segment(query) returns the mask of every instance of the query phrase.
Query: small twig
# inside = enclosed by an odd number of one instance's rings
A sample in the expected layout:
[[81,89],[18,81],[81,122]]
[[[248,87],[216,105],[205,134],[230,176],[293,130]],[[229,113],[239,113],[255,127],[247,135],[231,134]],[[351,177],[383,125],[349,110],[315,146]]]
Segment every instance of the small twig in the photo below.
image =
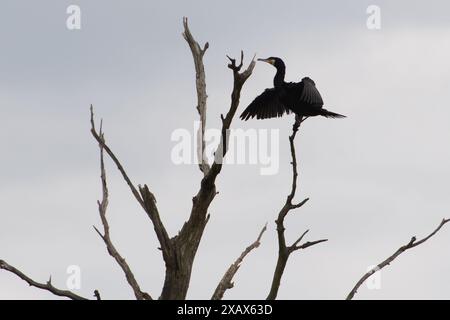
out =
[[159,212],[156,204],[156,200],[154,196],[150,191],[147,185],[143,187],[139,185],[139,190],[141,194],[146,212],[148,213],[153,223],[154,229],[161,246],[162,251],[164,260],[168,262],[168,260],[172,254],[172,245],[168,234],[160,218]]
[[401,247],[393,254],[375,267],[370,270],[361,278],[350,292],[346,298],[346,300],[351,300],[357,292],[359,288],[369,277],[375,273],[388,265],[396,259],[402,253],[423,243],[429,239],[437,233],[446,223],[450,221],[450,219],[443,219],[436,229],[430,234],[426,237],[416,242],[416,237],[412,237],[410,241],[405,245]]
[[291,205],[291,209],[296,209],[302,207],[308,200],[309,202],[309,198],[307,198],[305,199],[299,203],[294,205],[294,204]]
[[228,269],[225,273],[217,287],[211,299],[214,300],[221,300],[226,290],[234,287],[234,283],[232,282],[233,278],[239,269],[242,262],[245,257],[254,249],[259,247],[261,238],[263,234],[267,228],[267,223],[261,231],[258,236],[255,242],[254,242],[244,250],[241,254],[236,260]]
[[48,291],[55,295],[69,298],[73,300],[89,300],[86,298],[78,295],[68,290],[62,290],[57,288],[53,286],[51,282],[51,278],[45,283],[40,283],[35,281],[29,277],[19,270],[9,264],[3,260],[0,260],[0,269],[8,271],[14,274],[26,282],[31,286]]
[[102,300],[100,294],[98,290],[96,290],[98,289],[94,290],[94,296],[96,299],[97,300]]

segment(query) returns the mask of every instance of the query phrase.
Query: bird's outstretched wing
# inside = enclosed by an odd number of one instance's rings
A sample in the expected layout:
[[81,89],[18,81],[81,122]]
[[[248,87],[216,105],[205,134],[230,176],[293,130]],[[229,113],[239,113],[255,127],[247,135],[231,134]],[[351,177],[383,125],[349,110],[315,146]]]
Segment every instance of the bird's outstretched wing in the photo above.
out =
[[277,117],[281,117],[285,112],[287,113],[291,112],[282,103],[279,98],[279,93],[273,88],[269,89],[266,89],[261,95],[257,96],[249,106],[243,112],[240,117],[243,120],[247,120],[256,116],[257,119],[263,119]]
[[302,81],[297,84],[299,89],[300,89],[300,101],[311,105],[318,105],[322,106],[323,105],[323,101],[321,96],[315,85],[314,81],[308,77],[304,77]]

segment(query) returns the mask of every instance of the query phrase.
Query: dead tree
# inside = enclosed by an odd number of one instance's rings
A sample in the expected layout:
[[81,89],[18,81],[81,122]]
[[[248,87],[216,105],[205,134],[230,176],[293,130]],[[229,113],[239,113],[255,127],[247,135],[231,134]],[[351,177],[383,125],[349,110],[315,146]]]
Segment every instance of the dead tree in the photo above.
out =
[[[228,133],[239,104],[241,91],[246,81],[251,75],[255,65],[254,56],[245,70],[242,70],[244,57],[242,50],[238,64],[235,59],[228,57],[229,61],[228,67],[233,73],[233,85],[230,105],[225,116],[221,114],[222,126],[220,143],[216,150],[214,161],[209,165],[205,155],[205,143],[204,136],[206,124],[207,99],[205,73],[203,62],[203,58],[209,46],[208,42],[201,47],[194,38],[189,29],[187,18],[183,18],[183,36],[190,48],[194,62],[196,78],[197,108],[201,124],[198,134],[198,150],[199,168],[202,174],[198,192],[192,197],[192,206],[189,217],[177,234],[173,236],[169,235],[160,216],[155,197],[146,184],[137,186],[133,183],[119,159],[106,142],[101,121],[98,131],[96,127],[92,105],[90,110],[91,132],[100,147],[100,167],[102,191],[102,200],[98,202],[98,209],[103,230],[95,229],[105,244],[108,253],[116,262],[122,270],[129,285],[137,300],[150,300],[154,297],[142,290],[129,265],[113,243],[109,224],[107,218],[108,190],[104,158],[105,153],[117,167],[133,196],[149,219],[156,235],[165,265],[165,281],[158,299],[185,299],[189,286],[193,263],[209,217],[208,209],[217,194],[216,179],[221,172],[223,159],[228,151]],[[297,119],[292,134],[289,138],[293,172],[291,190],[275,221],[278,240],[278,257],[269,293],[267,299],[275,299],[278,293],[282,277],[290,255],[294,252],[327,241],[327,239],[302,242],[309,230],[305,231],[292,245],[286,245],[284,220],[292,210],[300,208],[307,202],[308,198],[298,203],[294,203],[297,187],[298,171],[294,140],[303,119]],[[233,287],[233,279],[243,260],[251,251],[259,246],[262,235],[266,230],[266,225],[251,245],[247,247],[225,273],[213,294],[212,299],[222,299],[226,290]],[[37,282],[4,260],[0,260],[0,268],[14,274],[32,286],[48,291],[55,295],[75,300],[89,299],[73,292],[56,288],[49,279],[46,283]],[[393,255],[377,267],[381,268],[393,261],[401,253],[426,241],[438,231],[448,220],[444,219],[437,229],[427,237],[417,242],[414,237],[407,245],[402,247]],[[359,287],[376,269],[363,276],[347,298],[351,299]],[[99,290],[94,290],[93,298],[100,300],[101,296]]]

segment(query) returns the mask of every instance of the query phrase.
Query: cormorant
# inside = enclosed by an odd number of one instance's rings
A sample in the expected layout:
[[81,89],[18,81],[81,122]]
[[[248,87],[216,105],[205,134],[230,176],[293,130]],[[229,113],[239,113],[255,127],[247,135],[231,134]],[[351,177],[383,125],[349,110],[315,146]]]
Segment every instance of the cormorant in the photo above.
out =
[[281,58],[271,57],[266,59],[257,59],[273,65],[277,70],[274,80],[274,88],[266,89],[261,95],[257,96],[249,106],[245,109],[240,118],[245,121],[251,118],[263,119],[276,117],[280,117],[285,113],[295,113],[298,124],[305,118],[320,115],[329,118],[342,118],[346,116],[323,109],[323,100],[312,79],[305,77],[302,81],[297,83],[284,81],[285,73],[285,65]]

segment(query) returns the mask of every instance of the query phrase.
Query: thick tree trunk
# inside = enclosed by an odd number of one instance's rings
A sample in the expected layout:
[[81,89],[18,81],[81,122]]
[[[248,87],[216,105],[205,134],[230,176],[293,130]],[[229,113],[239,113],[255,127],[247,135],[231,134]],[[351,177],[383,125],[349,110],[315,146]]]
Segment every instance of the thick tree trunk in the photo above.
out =
[[183,226],[178,235],[170,239],[171,245],[170,253],[167,257],[166,262],[166,271],[164,284],[160,299],[176,299],[174,300],[186,299],[186,297],[189,286],[192,268],[198,247],[200,243],[204,230],[209,219],[209,216],[207,211],[216,194],[216,188],[214,183],[216,176],[212,171],[207,176],[202,179],[201,187],[198,193],[193,199],[193,205],[189,220]]
[[190,280],[193,261],[193,259],[183,257],[183,256],[179,251],[178,254],[175,256],[174,263],[167,266],[166,267],[165,279],[163,289],[161,294],[160,299],[167,300],[181,300],[186,299],[187,292],[189,287]]

